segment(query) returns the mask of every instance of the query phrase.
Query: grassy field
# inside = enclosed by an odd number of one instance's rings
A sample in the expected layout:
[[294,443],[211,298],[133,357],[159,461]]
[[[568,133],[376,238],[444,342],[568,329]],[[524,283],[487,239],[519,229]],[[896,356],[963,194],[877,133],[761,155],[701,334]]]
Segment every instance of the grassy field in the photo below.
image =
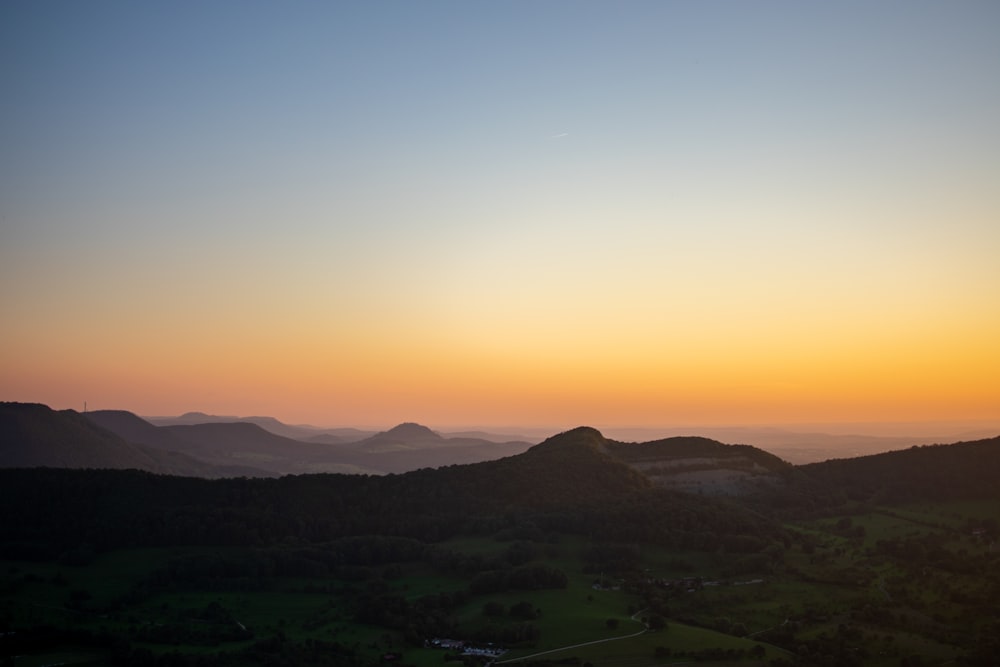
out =
[[[975,530],[1000,516],[1000,503],[986,502],[873,507],[854,514],[789,524],[794,542],[762,571],[724,577],[733,556],[722,552],[677,552],[657,547],[628,545],[637,560],[628,574],[587,570],[585,553],[594,545],[581,538],[563,537],[535,545],[530,562],[565,572],[567,587],[553,590],[516,590],[470,596],[468,576],[420,560],[368,569],[365,577],[270,577],[241,589],[236,584],[197,586],[163,582],[152,575],[186,558],[239,559],[240,550],[200,549],[134,549],[98,555],[84,565],[3,561],[0,565],[0,633],[35,627],[97,630],[131,638],[132,643],[157,653],[180,652],[202,654],[246,648],[267,637],[282,636],[294,642],[334,641],[372,658],[396,652],[405,664],[421,667],[441,665],[447,651],[410,645],[400,630],[357,622],[356,601],[366,595],[398,596],[413,604],[430,595],[463,594],[462,601],[448,612],[456,638],[475,637],[479,632],[530,622],[536,635],[511,647],[503,661],[578,659],[598,667],[640,667],[698,661],[702,664],[762,664],[792,652],[834,657],[837,651],[864,652],[864,665],[896,665],[909,656],[919,656],[937,665],[958,659],[990,633],[998,583],[993,545]],[[15,667],[49,664],[94,665],[106,663],[107,651],[62,640],[36,643],[13,658]],[[513,544],[488,538],[462,538],[436,545],[459,555],[502,558]],[[667,624],[664,630],[644,632],[650,592],[664,605]],[[699,583],[658,590],[653,583],[683,580]],[[524,602],[534,618],[514,618],[509,612]]]

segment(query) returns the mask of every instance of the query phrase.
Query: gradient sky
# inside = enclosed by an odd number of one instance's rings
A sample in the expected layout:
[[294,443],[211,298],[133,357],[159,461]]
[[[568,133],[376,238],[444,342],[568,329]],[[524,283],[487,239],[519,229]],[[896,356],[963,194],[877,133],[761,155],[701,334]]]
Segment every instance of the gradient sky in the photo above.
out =
[[293,423],[389,426],[408,419],[431,425],[668,425],[1000,419],[1000,2],[558,2],[5,2],[0,12],[0,398],[68,408],[120,408],[152,416],[195,410],[225,414],[268,414]]

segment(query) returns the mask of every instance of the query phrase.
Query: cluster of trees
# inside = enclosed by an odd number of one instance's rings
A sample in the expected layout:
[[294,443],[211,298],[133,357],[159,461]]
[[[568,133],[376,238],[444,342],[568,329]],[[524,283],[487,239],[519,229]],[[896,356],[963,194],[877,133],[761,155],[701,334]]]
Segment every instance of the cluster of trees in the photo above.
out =
[[450,618],[450,611],[467,601],[468,596],[465,592],[447,593],[424,596],[410,603],[403,595],[388,591],[363,593],[354,602],[354,617],[356,621],[389,629],[399,631],[408,645],[415,646],[422,646],[426,638],[450,636],[455,632],[455,624]]
[[476,576],[470,583],[469,588],[472,593],[479,595],[517,590],[524,591],[550,589],[565,589],[568,584],[568,577],[563,571],[543,565],[536,564],[510,569],[484,572]]
[[216,646],[225,642],[246,640],[254,638],[254,633],[238,622],[229,611],[216,602],[212,602],[201,609],[180,610],[169,620],[160,619],[157,623],[133,624],[129,629],[129,636],[132,640],[157,644],[177,645],[181,644],[197,646]]
[[537,625],[529,622],[498,625],[489,625],[474,632],[472,638],[476,643],[493,644],[510,647],[522,645],[532,645],[540,639],[541,633]]
[[225,650],[208,653],[189,653],[177,651],[154,651],[108,631],[50,626],[40,626],[7,633],[0,633],[0,656],[27,655],[51,650],[52,646],[72,646],[76,650],[85,651],[92,650],[107,657],[102,663],[123,667],[375,667],[380,663],[360,653],[355,648],[338,642],[308,639],[304,642],[293,642],[280,633],[254,642],[249,647],[237,650]]

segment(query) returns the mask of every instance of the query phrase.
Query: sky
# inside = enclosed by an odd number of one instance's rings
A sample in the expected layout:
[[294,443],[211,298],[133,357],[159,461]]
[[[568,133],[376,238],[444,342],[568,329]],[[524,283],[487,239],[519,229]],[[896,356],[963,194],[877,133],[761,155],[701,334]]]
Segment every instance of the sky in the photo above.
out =
[[56,408],[125,409],[147,416],[196,411],[236,415],[272,415],[290,423],[387,427],[406,420],[430,425],[631,426],[1000,419],[1000,2],[559,1],[459,2],[66,2],[6,0],[0,14],[0,400],[41,402]]

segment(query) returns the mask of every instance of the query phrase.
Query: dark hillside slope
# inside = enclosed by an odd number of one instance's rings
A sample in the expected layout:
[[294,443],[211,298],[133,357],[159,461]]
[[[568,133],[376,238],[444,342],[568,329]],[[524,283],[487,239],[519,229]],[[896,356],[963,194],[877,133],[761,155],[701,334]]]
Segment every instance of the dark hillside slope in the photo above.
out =
[[332,472],[365,473],[377,472],[366,467],[366,458],[340,446],[305,442],[276,435],[255,424],[247,422],[215,422],[191,425],[165,426],[161,428],[183,443],[181,451],[218,465],[246,465],[260,468],[278,474],[300,474],[314,472]]
[[424,441],[437,442],[444,439],[441,435],[422,425],[410,422],[404,422],[384,432],[379,433],[366,439],[365,442],[372,443],[401,444]]
[[389,430],[355,442],[340,444],[335,451],[347,453],[366,466],[369,470],[387,473],[403,473],[424,468],[434,468],[459,464],[469,464],[494,460],[522,453],[531,447],[531,443],[522,441],[498,442],[474,437],[445,437],[422,425],[410,422],[400,424]]
[[896,501],[917,500],[941,500],[1000,497],[1000,437],[945,445],[918,446],[903,450],[856,458],[835,460],[801,466],[798,470],[804,475],[823,484],[843,490],[856,500],[879,499]]
[[641,541],[687,548],[719,548],[727,536],[757,536],[738,543],[757,545],[781,532],[776,526],[731,504],[655,488],[639,473],[606,453],[607,441],[594,429],[578,429],[553,437],[525,453],[496,461],[384,476],[316,474],[269,479],[204,480],[153,475],[132,471],[0,470],[0,524],[6,526],[4,540],[29,551],[53,556],[86,543],[99,550],[122,546],[165,545],[264,545],[288,540],[317,543],[354,535],[396,535],[433,541],[460,534],[491,535],[503,530],[528,532],[540,540],[551,530],[590,535],[606,540]]
[[42,404],[0,403],[0,467],[31,467],[137,469],[166,474],[214,477],[237,474],[247,474],[248,469],[222,469],[180,453],[148,447],[122,437],[89,418],[89,413],[81,414],[71,410],[55,411]]
[[189,443],[169,430],[151,424],[133,413],[122,410],[102,410],[84,413],[83,416],[103,428],[119,436],[127,442],[139,445],[159,458],[183,459],[194,463],[183,468],[173,469],[159,469],[141,468],[155,472],[183,475],[191,475],[210,478],[244,476],[257,477],[266,477],[275,476],[275,472],[237,462],[227,461],[220,457],[199,457],[195,448]]
[[182,452],[230,471],[227,476],[269,476],[326,472],[357,474],[401,473],[422,468],[493,460],[525,451],[531,444],[524,442],[497,443],[473,438],[445,438],[419,424],[407,423],[357,442],[343,442],[335,438],[333,442],[296,440],[277,435],[263,425],[247,421],[214,421],[192,424],[157,426],[129,412],[108,410],[87,413],[87,417],[128,441],[162,450]]
[[825,515],[861,505],[918,501],[938,502],[955,500],[1000,498],[1000,437],[945,445],[916,446],[908,449],[849,459],[838,459],[796,467],[782,474],[779,483],[763,489],[746,500],[759,509],[785,517],[801,517]]
[[324,428],[305,425],[291,425],[269,416],[250,416],[246,417],[211,415],[201,412],[189,412],[178,416],[148,416],[143,419],[156,426],[198,425],[208,423],[231,423],[240,422],[253,423],[274,434],[288,438],[306,441],[322,438],[327,442],[352,442],[370,436],[374,433],[351,428]]
[[491,495],[503,502],[539,507],[590,503],[592,499],[612,497],[650,488],[649,479],[607,454],[607,440],[596,429],[582,427],[553,436],[520,455],[510,457],[473,469],[485,474],[482,488],[494,491]]
[[85,417],[73,411],[55,411],[41,404],[1,403],[0,408],[0,465],[7,467],[34,467],[39,466],[77,468],[134,468],[154,470],[159,464],[148,452],[125,441],[111,432],[93,423]]
[[168,430],[158,427],[130,412],[122,410],[100,410],[84,413],[85,417],[96,424],[114,433],[129,442],[147,445],[159,449],[178,451],[184,448],[184,441]]

